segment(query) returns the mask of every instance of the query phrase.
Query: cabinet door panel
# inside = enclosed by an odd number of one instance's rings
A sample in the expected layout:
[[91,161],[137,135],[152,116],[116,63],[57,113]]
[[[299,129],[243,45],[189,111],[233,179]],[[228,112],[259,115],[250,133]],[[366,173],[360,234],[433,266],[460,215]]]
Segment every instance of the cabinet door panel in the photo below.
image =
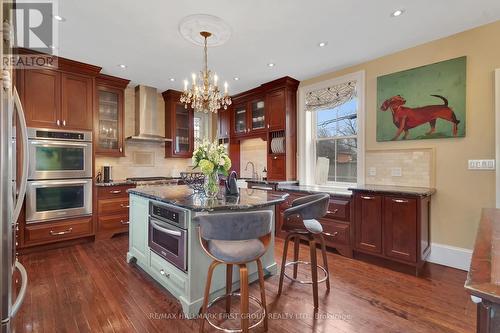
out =
[[247,115],[247,107],[248,107],[247,103],[241,103],[243,104],[235,105],[233,113],[233,119],[232,130],[234,135],[243,135],[247,133],[248,132]]
[[384,251],[386,256],[404,260],[411,262],[416,262],[417,216],[416,218],[417,208],[417,203],[416,199],[391,197],[384,197]]
[[275,91],[268,94],[266,100],[266,107],[268,120],[269,130],[285,130],[286,114],[286,105],[285,92],[284,88],[279,90]]
[[382,252],[382,196],[363,194],[358,194],[355,198],[355,209],[356,247],[358,249],[381,254]]
[[268,155],[268,160],[267,164],[268,170],[267,175],[269,180],[285,180],[286,178],[286,164],[285,155]]
[[97,101],[97,105],[95,129],[96,141],[95,150],[96,154],[112,156],[124,156],[123,141],[123,133],[124,121],[123,106],[124,94],[123,89],[113,88],[102,86],[97,86],[97,92],[96,97]]
[[35,69],[24,71],[24,88],[23,95],[25,96],[24,103],[27,125],[33,127],[58,128],[57,120],[63,121],[60,118],[61,102],[60,97],[61,77],[59,72],[51,70]]
[[62,116],[63,126],[70,129],[92,130],[93,109],[92,106],[92,79],[88,77],[70,74],[63,74],[62,79]]
[[218,138],[228,138],[229,136],[229,114],[230,110],[226,110],[220,109],[217,114],[218,122]]

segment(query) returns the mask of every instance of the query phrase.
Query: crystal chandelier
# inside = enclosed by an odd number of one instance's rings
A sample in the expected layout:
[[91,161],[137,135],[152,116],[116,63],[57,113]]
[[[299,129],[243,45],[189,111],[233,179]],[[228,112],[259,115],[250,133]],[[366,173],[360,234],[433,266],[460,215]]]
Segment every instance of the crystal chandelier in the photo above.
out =
[[199,32],[204,39],[204,69],[200,73],[199,82],[197,82],[196,74],[192,73],[192,83],[190,88],[188,90],[188,81],[184,80],[184,90],[180,98],[181,103],[184,103],[186,109],[190,103],[195,112],[202,112],[206,113],[211,112],[217,113],[217,110],[223,107],[225,110],[231,103],[231,99],[228,95],[228,85],[226,81],[224,84],[224,95],[221,94],[217,84],[218,77],[208,69],[207,52],[207,40],[212,34],[206,31]]

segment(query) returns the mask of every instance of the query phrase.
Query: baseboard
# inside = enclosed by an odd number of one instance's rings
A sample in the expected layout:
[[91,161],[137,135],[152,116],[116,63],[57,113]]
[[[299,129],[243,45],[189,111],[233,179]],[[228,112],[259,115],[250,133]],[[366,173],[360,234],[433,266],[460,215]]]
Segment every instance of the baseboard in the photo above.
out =
[[469,270],[472,253],[472,250],[446,245],[434,243],[431,243],[431,252],[427,260],[428,261],[434,263],[443,265],[467,271]]

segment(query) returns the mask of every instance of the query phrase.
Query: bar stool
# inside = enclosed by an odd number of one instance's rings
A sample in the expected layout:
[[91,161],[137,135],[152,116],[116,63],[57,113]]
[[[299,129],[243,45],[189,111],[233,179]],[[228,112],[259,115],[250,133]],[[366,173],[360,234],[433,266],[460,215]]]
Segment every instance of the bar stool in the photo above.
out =
[[[246,332],[263,322],[265,331],[268,327],[264,283],[264,275],[260,257],[266,252],[271,239],[272,211],[251,211],[249,212],[242,212],[200,215],[193,219],[199,223],[199,235],[201,246],[213,260],[209,267],[205,289],[203,305],[201,311],[201,319],[200,332],[203,332],[205,320],[216,329],[233,332]],[[222,298],[226,298],[226,312],[230,311],[232,296],[238,296],[242,299],[240,303],[241,313],[241,330],[227,330],[214,324],[207,316],[208,308]],[[214,269],[219,264],[226,264],[226,294],[216,298],[209,304],[209,300],[211,281]],[[247,264],[256,260],[257,265],[261,297],[260,301],[249,294],[249,286]],[[263,317],[256,323],[249,327],[249,299],[255,301],[263,311]],[[239,265],[240,281],[240,293],[232,293],[232,277],[233,265]]]
[[[282,294],[282,289],[284,276],[293,281],[303,284],[312,284],[313,291],[314,309],[318,308],[318,283],[326,282],[327,293],[330,291],[330,284],[325,242],[324,241],[322,224],[316,220],[328,214],[329,194],[315,194],[293,200],[291,207],[284,211],[284,219],[282,229],[287,232],[284,246],[279,283],[278,296]],[[300,239],[308,240],[310,251],[310,262],[299,261],[299,251]],[[297,279],[298,264],[311,265],[311,281],[302,281]],[[319,239],[321,245],[324,267],[318,265],[316,254],[316,238]],[[293,239],[294,243],[294,260],[291,262],[286,262],[288,249],[288,242]],[[293,277],[290,277],[285,271],[286,267],[293,265]],[[318,268],[323,271],[324,277],[318,281]]]

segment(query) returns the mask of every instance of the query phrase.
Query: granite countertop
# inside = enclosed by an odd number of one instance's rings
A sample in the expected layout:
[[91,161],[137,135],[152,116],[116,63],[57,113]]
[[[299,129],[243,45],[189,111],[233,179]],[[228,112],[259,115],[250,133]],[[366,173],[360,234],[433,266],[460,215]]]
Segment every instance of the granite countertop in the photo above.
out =
[[278,184],[277,191],[286,191],[299,192],[311,194],[318,193],[327,193],[332,195],[349,197],[353,194],[351,191],[344,188],[324,186],[307,185],[291,184]]
[[355,192],[355,191],[370,192],[379,192],[391,194],[407,195],[424,196],[428,196],[433,195],[436,191],[434,188],[420,187],[392,186],[380,185],[360,185],[349,188],[349,190]]
[[275,192],[253,189],[240,189],[240,196],[225,196],[225,187],[221,187],[219,194],[216,198],[212,199],[208,198],[202,193],[195,193],[192,189],[184,185],[170,186],[160,185],[155,186],[140,187],[127,190],[128,193],[171,204],[197,212],[204,211],[244,210],[261,208],[279,204],[287,198],[289,194],[278,194]]
[[266,180],[250,179],[240,178],[246,181],[247,183],[251,183],[267,185],[294,185],[298,184],[298,181],[294,180],[295,181],[284,181],[270,180]]
[[115,180],[107,183],[99,182],[96,181],[95,184],[96,186],[101,187],[108,187],[124,185],[135,185],[135,183],[131,181],[127,180]]
[[470,267],[465,285],[466,290],[472,295],[500,304],[500,209],[483,209],[481,218],[478,229],[471,261]]
[[106,183],[99,182],[95,182],[95,185],[99,187],[108,187],[124,185],[134,185],[138,186],[145,185],[149,186],[152,185],[160,185],[171,184],[181,179],[177,177],[170,177],[172,178],[167,178],[159,180],[149,181],[143,181],[121,180],[116,180]]

